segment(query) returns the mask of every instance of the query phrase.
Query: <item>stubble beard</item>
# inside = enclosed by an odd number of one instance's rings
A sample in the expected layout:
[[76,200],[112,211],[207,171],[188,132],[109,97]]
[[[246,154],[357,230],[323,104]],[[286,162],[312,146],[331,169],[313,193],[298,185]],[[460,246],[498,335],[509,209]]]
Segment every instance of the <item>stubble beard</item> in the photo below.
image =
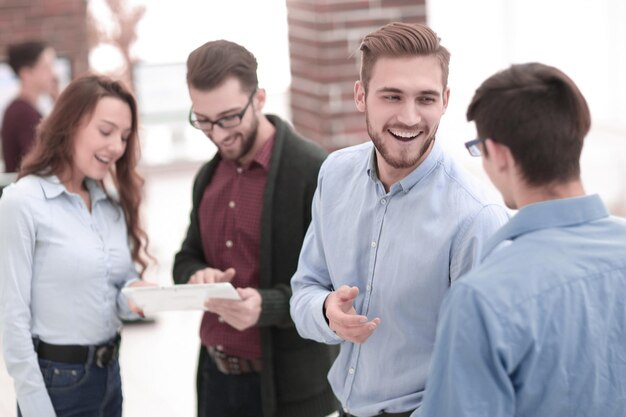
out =
[[380,136],[392,126],[384,126],[381,133],[375,131],[371,125],[367,113],[366,114],[366,122],[368,133],[374,145],[387,164],[396,169],[404,169],[414,167],[424,156],[429,150],[435,138],[437,127],[432,133],[424,142],[416,155],[412,155],[406,150],[402,151],[400,157],[395,158],[385,146]]
[[[259,121],[257,117],[255,117],[252,123],[251,128],[249,134],[243,137],[243,139],[240,150],[236,155],[232,156],[228,155],[220,149],[220,155],[223,159],[230,160],[235,162],[239,162],[248,155],[248,154],[253,148],[256,142],[257,138],[258,131]],[[235,135],[239,135],[242,133],[235,133]]]

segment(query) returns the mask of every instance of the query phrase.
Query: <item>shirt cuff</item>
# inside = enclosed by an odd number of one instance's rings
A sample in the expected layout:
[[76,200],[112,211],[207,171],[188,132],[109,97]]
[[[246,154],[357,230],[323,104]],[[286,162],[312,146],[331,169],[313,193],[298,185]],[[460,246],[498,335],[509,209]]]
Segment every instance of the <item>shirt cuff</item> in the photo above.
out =
[[323,311],[324,309],[324,304],[326,299],[330,293],[322,293],[312,301],[311,304],[312,313],[316,324],[321,333],[323,339],[325,343],[330,344],[337,344],[343,341],[332,329],[330,329],[329,325]]
[[[131,311],[129,306],[127,297],[123,294],[120,289],[118,296],[117,302],[118,308],[118,314],[121,319],[124,320],[132,321],[141,319],[142,317],[135,313]],[[124,288],[126,288],[131,284],[135,282],[140,281],[140,278],[133,278],[125,283]]]
[[138,281],[141,281],[141,278],[137,277],[138,278],[133,278],[129,280],[124,284],[123,288],[127,288],[128,287],[132,284]]
[[50,398],[45,388],[43,389],[31,394],[18,397],[18,402],[22,416],[25,417],[57,417]]

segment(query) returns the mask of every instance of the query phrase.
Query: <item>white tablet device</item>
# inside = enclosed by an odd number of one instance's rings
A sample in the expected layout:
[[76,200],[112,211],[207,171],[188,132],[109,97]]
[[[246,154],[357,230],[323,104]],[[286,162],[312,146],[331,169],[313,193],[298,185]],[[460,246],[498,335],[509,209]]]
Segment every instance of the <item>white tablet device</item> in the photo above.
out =
[[153,287],[129,287],[122,289],[123,294],[128,298],[133,300],[145,313],[149,313],[161,311],[182,310],[204,310],[204,302],[210,298],[216,298],[236,300],[241,298],[231,283],[212,283],[210,284],[189,284],[169,286]]

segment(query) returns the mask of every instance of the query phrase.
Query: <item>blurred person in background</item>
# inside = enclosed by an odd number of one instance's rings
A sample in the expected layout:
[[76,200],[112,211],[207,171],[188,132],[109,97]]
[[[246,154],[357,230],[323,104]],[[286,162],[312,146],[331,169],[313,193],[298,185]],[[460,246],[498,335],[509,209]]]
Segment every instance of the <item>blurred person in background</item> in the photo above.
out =
[[452,289],[442,307],[431,369],[423,405],[415,416],[432,417],[494,416],[505,417],[563,417],[586,416],[623,417],[626,413],[626,220],[611,216],[598,195],[587,195],[580,178],[580,157],[584,140],[590,128],[591,118],[587,102],[574,82],[559,69],[539,63],[515,65],[488,78],[476,91],[467,111],[468,121],[475,121],[478,138],[465,144],[472,155],[482,157],[483,168],[510,208],[520,211],[486,243],[481,263]]
[[290,280],[296,268],[298,256],[310,219],[311,202],[319,168],[326,155],[322,149],[301,137],[283,119],[263,112],[267,92],[258,86],[256,58],[242,46],[225,40],[207,42],[192,52],[187,59],[187,81],[192,104],[189,116],[191,125],[203,131],[218,148],[216,156],[199,170],[193,188],[193,205],[188,231],[174,262],[173,275],[176,283],[209,283],[230,281],[236,288],[242,300],[211,300],[207,303],[200,330],[201,345],[197,379],[198,417],[323,417],[337,408],[326,377],[333,355],[327,346],[299,337],[289,314]]
[[6,188],[0,203],[0,299],[4,358],[9,373],[14,381],[18,404],[18,415],[29,417],[95,416],[120,417],[122,413],[122,392],[118,359],[121,317],[131,317],[140,312],[134,307],[130,307],[121,292],[123,287],[149,285],[139,278],[146,267],[146,236],[140,225],[139,212],[142,181],[135,169],[138,156],[138,119],[135,99],[121,84],[104,77],[89,75],[73,81],[60,96],[51,113],[40,125],[35,146],[23,161],[17,181]]
[[448,104],[450,90],[447,85],[449,53],[432,30],[424,25],[413,25],[394,22],[366,35],[360,46],[362,57],[360,80],[355,83],[355,100],[358,110],[365,113],[370,142],[340,150],[330,155],[321,168],[313,206],[312,220],[292,283],[291,314],[301,335],[328,344],[340,345],[340,353],[328,376],[334,391],[343,406],[340,415],[365,417],[376,416],[408,416],[421,402],[434,341],[439,307],[448,289],[475,264],[485,242],[508,218],[506,210],[487,196],[486,188],[467,173],[444,150],[436,139],[437,129]]
[[7,107],[3,116],[1,133],[5,172],[17,172],[24,156],[33,146],[35,139],[35,129],[41,120],[42,115],[38,109],[38,101],[44,95],[48,95],[55,100],[58,93],[58,80],[54,73],[55,50],[43,41],[28,41],[9,46],[7,55],[9,65],[19,80],[19,91],[17,96]]

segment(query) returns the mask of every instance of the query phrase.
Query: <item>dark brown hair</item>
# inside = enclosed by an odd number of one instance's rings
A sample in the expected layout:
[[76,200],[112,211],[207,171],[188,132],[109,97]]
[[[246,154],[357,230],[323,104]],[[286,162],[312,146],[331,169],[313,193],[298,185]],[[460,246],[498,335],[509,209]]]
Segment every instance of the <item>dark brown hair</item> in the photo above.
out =
[[41,55],[49,45],[42,41],[36,40],[32,40],[10,45],[7,52],[9,65],[15,74],[19,76],[19,72],[22,68],[35,66]]
[[119,198],[119,203],[123,211],[127,225],[131,246],[132,259],[141,267],[140,271],[142,275],[147,266],[147,252],[148,238],[140,223],[139,207],[141,200],[141,191],[144,181],[136,171],[139,154],[138,125],[138,113],[134,97],[121,83],[105,77],[96,75],[85,75],[71,82],[64,90],[57,100],[50,115],[44,119],[38,128],[35,145],[22,162],[19,174],[19,178],[32,174],[41,176],[58,175],[71,171],[73,163],[74,139],[79,127],[91,117],[99,100],[105,97],[113,97],[121,100],[130,106],[132,120],[131,129],[124,154],[116,161],[115,168],[111,173]]
[[418,24],[414,25],[397,22],[388,24],[369,34],[364,37],[359,48],[362,54],[361,62],[360,79],[366,92],[373,68],[379,58],[386,57],[434,56],[439,60],[442,71],[442,80],[444,91],[447,87],[449,70],[450,52],[440,44],[440,40],[435,32],[425,25]]
[[230,77],[234,77],[239,80],[244,91],[253,92],[258,86],[256,58],[244,47],[235,43],[224,40],[209,41],[192,52],[187,59],[187,84],[196,89],[205,91],[217,87]]
[[580,178],[579,161],[585,137],[590,129],[591,118],[587,102],[573,81],[561,71],[556,68],[538,63],[516,64],[488,78],[477,90],[467,110],[467,121],[475,121],[478,133],[481,138],[488,138],[505,145],[509,148],[527,183],[534,186],[566,182]]

